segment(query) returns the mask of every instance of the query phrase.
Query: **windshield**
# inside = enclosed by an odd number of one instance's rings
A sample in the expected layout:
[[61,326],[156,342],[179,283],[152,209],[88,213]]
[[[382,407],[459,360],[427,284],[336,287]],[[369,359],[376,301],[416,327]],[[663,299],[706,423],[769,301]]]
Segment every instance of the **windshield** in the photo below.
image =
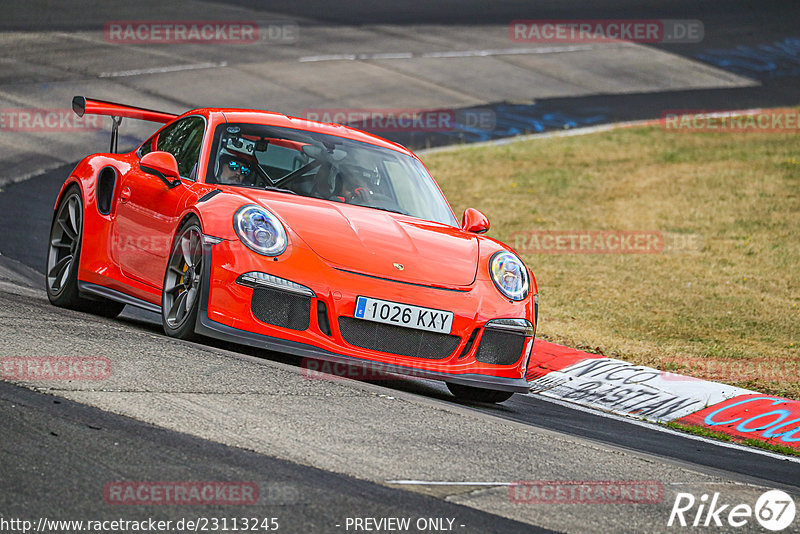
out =
[[414,158],[396,151],[361,142],[314,132],[254,124],[226,123],[216,128],[206,182],[272,190],[400,213],[453,226],[458,226],[446,201],[426,169]]

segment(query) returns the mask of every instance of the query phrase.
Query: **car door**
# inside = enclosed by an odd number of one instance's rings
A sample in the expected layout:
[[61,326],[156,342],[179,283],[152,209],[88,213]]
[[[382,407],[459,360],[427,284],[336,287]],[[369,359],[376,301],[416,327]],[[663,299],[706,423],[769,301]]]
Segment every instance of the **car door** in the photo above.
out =
[[[169,152],[175,156],[182,184],[171,189],[158,177],[145,173],[136,164],[122,179],[116,221],[118,234],[118,256],[123,275],[156,288],[161,288],[175,227],[188,199],[193,198],[191,187],[194,182],[205,129],[205,120],[198,116],[191,116],[179,120],[167,126],[159,133],[155,143],[156,150]],[[153,144],[151,140],[138,151],[139,158],[152,150]]]

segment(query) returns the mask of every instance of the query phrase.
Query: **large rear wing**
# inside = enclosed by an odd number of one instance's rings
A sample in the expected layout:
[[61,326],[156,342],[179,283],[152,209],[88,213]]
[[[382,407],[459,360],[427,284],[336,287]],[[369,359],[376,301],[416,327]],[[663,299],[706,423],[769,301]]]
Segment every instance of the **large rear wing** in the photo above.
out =
[[178,115],[170,113],[105,101],[91,99],[81,96],[75,96],[72,101],[72,110],[80,117],[87,115],[103,115],[110,116],[112,120],[112,130],[110,152],[116,152],[118,147],[118,128],[122,121],[123,117],[128,118],[160,123],[167,123],[175,119]]

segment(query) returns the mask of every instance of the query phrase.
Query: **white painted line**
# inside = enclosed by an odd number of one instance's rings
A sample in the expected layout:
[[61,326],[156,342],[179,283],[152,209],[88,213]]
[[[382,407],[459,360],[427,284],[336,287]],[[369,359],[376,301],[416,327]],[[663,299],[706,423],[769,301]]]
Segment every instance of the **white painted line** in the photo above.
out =
[[[446,480],[387,480],[385,484],[393,484],[407,486],[512,486],[527,482],[534,482],[524,480],[517,482],[449,482]],[[698,481],[684,482],[662,482],[666,486],[745,486],[753,488],[767,488],[772,487],[761,484],[754,484],[751,482],[738,482],[733,480],[726,482],[702,482]],[[565,480],[560,482],[569,482]]]
[[[449,481],[433,481],[411,480],[388,480],[384,482],[388,484],[405,485],[447,486],[508,486],[515,485],[517,482],[498,482],[476,481],[468,481],[464,482],[460,481],[453,482]],[[770,487],[751,483],[744,483],[735,481],[719,482],[708,481],[708,482],[695,481],[685,482],[676,482],[664,482],[663,485],[676,486],[690,485],[694,486],[698,485],[707,486],[746,486],[759,488]]]
[[385,483],[403,485],[435,485],[458,486],[508,486],[512,484],[511,482],[459,482],[437,481],[402,480],[387,480]]
[[304,56],[299,58],[299,62],[318,62],[325,61],[348,60],[354,60],[358,57],[354,54],[334,54],[330,55]]
[[710,444],[778,459],[800,464],[800,457],[789,456],[776,453],[763,449],[741,445],[731,442],[711,439],[686,432],[682,432],[657,424],[628,417],[618,415],[595,408],[589,408],[577,404],[530,393],[530,396],[567,408],[623,422],[692,440],[699,441]]
[[449,145],[414,151],[417,154],[427,154],[493,146],[499,146],[538,139],[577,136],[609,131],[623,127],[642,126],[651,125],[653,120],[641,120],[639,121],[633,121],[603,124],[601,125],[577,128],[553,131],[516,136],[506,137],[481,142]]
[[377,53],[375,54],[371,54],[371,59],[409,59],[413,57],[413,53]]
[[51,164],[33,171],[15,176],[13,178],[5,179],[0,178],[0,192],[2,192],[4,187],[13,184],[25,181],[70,163],[74,163],[75,162],[63,161],[56,161]]
[[409,52],[362,54],[336,54],[305,56],[299,58],[299,62],[306,62],[372,60],[424,58],[438,58],[442,59],[472,57],[486,57],[508,55],[533,55],[571,52],[595,49],[595,45],[575,45],[573,46],[526,48],[496,49],[488,49],[453,51],[440,51],[417,54]]
[[433,52],[424,53],[419,57],[430,58],[450,58],[473,57],[485,57],[505,55],[529,55],[559,53],[570,52],[595,49],[593,45],[577,45],[575,46],[528,48],[496,49]]
[[151,68],[111,72],[103,72],[98,75],[99,78],[106,78],[125,77],[150,74],[154,74],[192,70],[196,70],[225,67],[229,64],[224,61],[216,63],[204,63]]

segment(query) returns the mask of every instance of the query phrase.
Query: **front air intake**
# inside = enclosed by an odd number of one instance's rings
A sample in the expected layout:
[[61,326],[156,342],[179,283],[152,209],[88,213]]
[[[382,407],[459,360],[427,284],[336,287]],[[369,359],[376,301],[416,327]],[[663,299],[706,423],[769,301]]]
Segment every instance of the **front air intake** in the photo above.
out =
[[517,333],[490,329],[484,329],[476,355],[476,360],[483,363],[502,365],[510,365],[516,363],[520,358],[526,341],[526,337]]
[[253,314],[258,320],[271,325],[296,330],[308,330],[310,323],[310,313],[311,299],[305,296],[269,288],[255,288],[251,302],[251,309]]

